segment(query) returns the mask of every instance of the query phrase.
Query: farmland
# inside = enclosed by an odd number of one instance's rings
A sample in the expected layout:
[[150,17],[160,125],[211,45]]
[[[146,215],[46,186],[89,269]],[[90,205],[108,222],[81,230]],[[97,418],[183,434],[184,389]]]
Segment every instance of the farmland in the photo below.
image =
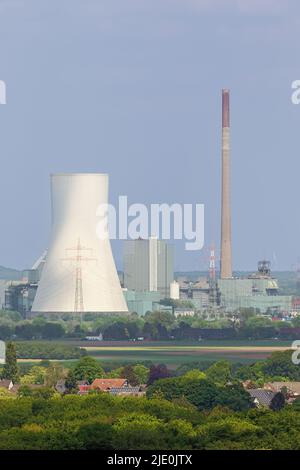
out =
[[220,341],[216,342],[208,341],[202,341],[201,343],[167,342],[145,342],[141,343],[123,342],[116,342],[90,343],[86,342],[80,345],[85,348],[88,354],[93,356],[105,363],[114,362],[130,362],[135,363],[141,361],[150,361],[154,363],[164,363],[171,367],[176,367],[184,363],[203,361],[216,361],[221,359],[225,359],[231,362],[252,363],[258,360],[262,360],[269,356],[272,352],[285,350],[291,348],[291,342],[281,341]]
[[[282,351],[291,348],[291,342],[287,341],[270,340],[260,341],[212,341],[190,342],[150,342],[110,341],[97,342],[81,341],[63,341],[62,340],[51,344],[75,346],[85,349],[88,355],[95,357],[100,362],[107,365],[143,362],[162,363],[166,364],[169,368],[175,368],[185,363],[210,361],[216,361],[225,359],[233,363],[252,363],[267,358],[273,351]],[[39,358],[34,359],[24,357],[18,362],[38,362]],[[65,358],[59,361],[67,365],[71,365],[75,360]],[[41,359],[45,359],[44,355]]]

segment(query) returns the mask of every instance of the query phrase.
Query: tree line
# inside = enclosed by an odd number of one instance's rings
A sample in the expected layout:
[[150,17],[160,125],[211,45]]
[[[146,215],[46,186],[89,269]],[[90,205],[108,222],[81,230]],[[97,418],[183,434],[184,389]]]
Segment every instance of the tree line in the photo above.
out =
[[24,320],[18,312],[0,311],[0,339],[5,340],[13,339],[26,340],[80,339],[90,336],[102,334],[104,340],[133,340],[141,337],[147,340],[175,340],[224,339],[269,339],[277,337],[281,339],[297,339],[300,334],[300,318],[295,318],[289,322],[277,320],[272,322],[271,317],[258,316],[256,311],[250,308],[237,310],[232,317],[226,317],[213,320],[208,320],[199,315],[192,317],[176,317],[168,311],[147,312],[143,317],[133,313],[127,316],[109,316],[84,313],[82,321],[78,318],[67,314],[63,316],[53,314],[53,320],[49,321],[42,316],[29,320]]

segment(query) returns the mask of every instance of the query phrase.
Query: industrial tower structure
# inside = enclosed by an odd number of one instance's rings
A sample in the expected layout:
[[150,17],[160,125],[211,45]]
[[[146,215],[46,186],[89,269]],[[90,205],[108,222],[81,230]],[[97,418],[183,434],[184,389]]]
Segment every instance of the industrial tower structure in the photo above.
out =
[[[106,174],[89,173],[73,174],[56,174],[51,176],[52,222],[52,234],[49,248],[34,302],[32,308],[32,313],[69,313],[80,314],[84,312],[95,313],[117,313],[128,312],[112,254],[108,230],[107,214],[98,215],[100,207],[107,210],[108,198],[108,178]],[[97,229],[100,223],[104,230],[98,233]]]
[[221,274],[221,279],[225,279],[232,278],[232,260],[231,237],[231,215],[230,192],[230,106],[229,102],[230,98],[230,93],[228,89],[223,89],[222,92],[222,188],[221,211],[221,264],[220,268]]

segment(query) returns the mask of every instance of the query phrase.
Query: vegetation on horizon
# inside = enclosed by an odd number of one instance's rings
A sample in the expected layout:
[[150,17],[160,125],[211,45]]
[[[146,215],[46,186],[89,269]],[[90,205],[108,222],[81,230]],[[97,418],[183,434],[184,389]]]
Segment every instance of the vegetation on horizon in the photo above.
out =
[[148,312],[140,318],[137,314],[131,314],[127,316],[110,316],[91,314],[84,314],[82,323],[79,318],[68,315],[63,316],[53,315],[51,322],[42,316],[37,317],[31,320],[24,320],[18,312],[0,311],[0,340],[29,340],[82,339],[88,336],[97,336],[101,333],[104,340],[132,340],[142,337],[148,340],[158,341],[179,340],[196,340],[200,337],[204,338],[225,339],[267,339],[277,337],[288,339],[298,338],[300,323],[300,317],[294,319],[290,322],[274,321],[269,317],[258,316],[256,310],[251,309],[241,309],[237,312],[238,322],[226,317],[206,320],[205,314],[192,317],[175,317],[172,313],[165,311]]

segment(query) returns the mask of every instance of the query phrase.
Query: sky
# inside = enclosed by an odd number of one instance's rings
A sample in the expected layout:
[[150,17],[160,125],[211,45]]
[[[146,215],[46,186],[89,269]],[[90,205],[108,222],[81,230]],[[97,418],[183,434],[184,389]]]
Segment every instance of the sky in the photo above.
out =
[[[208,268],[208,248],[213,241],[219,257],[220,222],[221,88],[231,89],[232,228],[234,269],[239,270],[255,270],[258,259],[270,258],[274,270],[294,269],[300,257],[299,177],[300,173],[299,143],[300,107],[291,103],[292,82],[300,78],[299,48],[300,32],[300,2],[294,0],[0,0],[0,77],[7,85],[7,105],[0,105],[0,196],[1,206],[0,265],[22,269],[30,267],[48,245],[50,233],[50,203],[49,174],[57,172],[108,172],[110,179],[110,202],[116,203],[119,195],[127,195],[130,203],[201,203],[205,205],[205,245],[202,251],[186,252],[183,241],[175,241],[175,270],[200,270]],[[117,267],[122,268],[122,242],[114,241],[113,249]]]

